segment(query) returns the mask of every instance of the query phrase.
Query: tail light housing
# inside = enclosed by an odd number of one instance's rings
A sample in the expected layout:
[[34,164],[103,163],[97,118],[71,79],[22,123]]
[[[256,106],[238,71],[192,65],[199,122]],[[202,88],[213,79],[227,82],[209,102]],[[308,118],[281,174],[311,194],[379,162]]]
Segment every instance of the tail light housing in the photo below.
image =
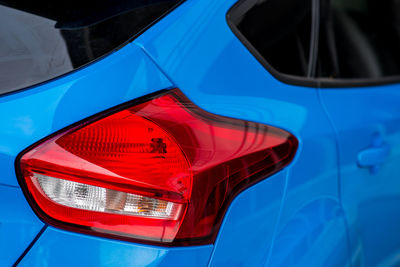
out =
[[213,243],[226,210],[232,199],[246,188],[280,170],[293,159],[298,145],[297,139],[287,132],[267,125],[224,117],[208,113],[193,104],[177,88],[143,100],[126,104],[65,129],[31,147],[18,158],[17,165],[21,184],[33,208],[40,218],[49,224],[64,229],[102,236],[168,245],[192,245]]

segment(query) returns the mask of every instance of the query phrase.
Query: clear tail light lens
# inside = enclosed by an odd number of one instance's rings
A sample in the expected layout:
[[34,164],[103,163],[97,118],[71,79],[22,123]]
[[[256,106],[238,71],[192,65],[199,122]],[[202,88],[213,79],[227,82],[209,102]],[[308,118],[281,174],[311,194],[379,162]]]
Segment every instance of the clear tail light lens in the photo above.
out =
[[178,218],[182,205],[167,201],[114,190],[90,185],[71,181],[63,179],[59,179],[39,174],[33,174],[32,178],[32,182],[36,188],[40,188],[42,192],[47,196],[48,200],[64,206],[89,211],[96,211],[108,213],[121,214],[151,218],[168,219],[172,220]]
[[283,168],[293,159],[298,145],[297,139],[287,132],[270,126],[214,115],[202,110],[189,101],[179,90],[175,89],[158,95],[140,103],[130,103],[109,112],[103,113],[40,142],[19,157],[18,169],[22,186],[34,210],[45,222],[64,229],[122,239],[138,240],[167,245],[188,245],[213,243],[225,212],[232,199],[244,189]]

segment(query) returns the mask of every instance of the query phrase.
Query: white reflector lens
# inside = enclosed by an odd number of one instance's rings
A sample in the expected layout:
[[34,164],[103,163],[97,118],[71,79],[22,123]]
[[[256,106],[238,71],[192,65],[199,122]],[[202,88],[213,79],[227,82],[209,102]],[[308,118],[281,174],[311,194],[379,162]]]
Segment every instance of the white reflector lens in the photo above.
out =
[[180,204],[166,201],[118,191],[90,185],[52,177],[40,174],[34,173],[32,177],[33,182],[41,188],[47,197],[58,204],[73,208],[85,210],[112,213],[150,218],[169,219],[173,220],[178,218],[182,205]]

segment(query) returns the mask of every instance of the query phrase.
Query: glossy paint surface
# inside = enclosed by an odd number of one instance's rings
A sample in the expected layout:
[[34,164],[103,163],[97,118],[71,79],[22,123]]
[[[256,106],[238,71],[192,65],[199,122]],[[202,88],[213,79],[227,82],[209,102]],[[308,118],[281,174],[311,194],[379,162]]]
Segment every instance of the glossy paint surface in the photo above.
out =
[[0,266],[11,266],[21,255],[29,244],[33,241],[37,234],[42,229],[43,224],[35,215],[26,201],[20,188],[2,185],[4,186],[0,186],[0,237],[1,235],[0,244]]
[[[226,214],[215,244],[200,247],[166,248],[136,244],[72,233],[52,228],[46,230],[23,259],[20,265],[29,266],[39,262],[49,266],[96,265],[174,266],[178,265],[213,266],[349,266],[351,261],[356,264],[390,263],[395,261],[400,238],[388,236],[383,240],[381,231],[370,231],[382,224],[382,229],[395,229],[398,217],[390,213],[398,208],[398,182],[387,185],[390,173],[399,173],[396,163],[398,152],[398,95],[393,88],[371,90],[365,95],[363,89],[343,91],[331,89],[323,91],[280,83],[269,74],[234,35],[226,23],[225,16],[229,9],[236,1],[188,0],[129,45],[93,65],[60,79],[33,89],[0,98],[0,112],[8,116],[0,116],[0,167],[4,174],[0,179],[3,184],[17,186],[13,165],[16,155],[25,148],[42,138],[70,124],[118,104],[165,88],[178,87],[192,101],[204,110],[221,115],[265,124],[281,128],[293,134],[300,142],[297,154],[293,162],[282,171],[244,191],[233,201]],[[390,145],[391,152],[386,165],[363,169],[357,167],[358,153],[373,143],[375,131],[379,133],[383,140]],[[349,224],[350,235],[347,230],[347,220]],[[339,166],[342,171],[339,181]],[[0,222],[6,220],[1,215]],[[363,96],[363,102],[357,102]]]
[[341,170],[340,181],[341,198],[348,222],[351,239],[352,253],[351,257],[355,266],[400,266],[400,176],[400,122],[400,85],[394,85],[384,86],[359,89],[353,88],[321,91],[321,98],[337,131],[339,146]]
[[83,235],[71,233],[52,228],[48,228],[21,262],[19,266],[136,266],[166,266],[164,267],[173,266],[206,266],[212,251],[212,245],[207,246],[184,248],[165,248],[142,245]]
[[259,122],[285,129],[295,135],[300,140],[300,147],[295,160],[287,169],[287,173],[274,176],[255,186],[252,194],[238,197],[228,212],[218,237],[210,264],[212,266],[244,265],[251,266],[267,265],[272,266],[283,265],[312,266],[325,265],[346,265],[349,259],[346,226],[339,200],[336,145],[334,132],[320,104],[317,90],[287,85],[275,80],[252,56],[233,34],[225,21],[225,14],[236,1],[188,1],[157,25],[138,38],[135,43],[143,48],[185,95],[202,108],[210,112],[241,119]]
[[119,104],[159,90],[171,87],[171,84],[137,46],[129,45],[110,56],[86,68],[72,74],[38,87],[1,97],[0,102],[0,165],[1,174],[0,183],[4,185],[0,187],[0,223],[1,239],[0,248],[0,265],[5,266],[13,264],[29,245],[43,226],[43,224],[32,211],[19,187],[15,172],[14,162],[18,154],[27,147],[60,129],[94,114]]
[[6,96],[0,98],[0,124],[2,128],[0,132],[0,170],[3,175],[0,178],[0,183],[17,187],[18,183],[15,177],[15,171],[13,167],[15,158],[22,150],[52,133],[78,121],[119,104],[159,90],[171,87],[171,84],[154,65],[138,48],[133,45],[129,45],[97,63],[54,81],[41,86]]

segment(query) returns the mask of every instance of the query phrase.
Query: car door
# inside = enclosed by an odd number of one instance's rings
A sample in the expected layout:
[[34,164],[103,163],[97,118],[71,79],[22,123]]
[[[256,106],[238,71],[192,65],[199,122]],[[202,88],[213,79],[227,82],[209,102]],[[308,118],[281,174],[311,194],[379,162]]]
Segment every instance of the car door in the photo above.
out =
[[320,89],[321,100],[336,131],[338,143],[340,170],[340,195],[348,226],[354,266],[399,266],[400,262],[400,88],[398,76],[400,74],[399,35],[399,4],[395,1],[340,1],[334,0],[329,4],[322,2],[321,14],[318,73],[322,87],[331,87]]

